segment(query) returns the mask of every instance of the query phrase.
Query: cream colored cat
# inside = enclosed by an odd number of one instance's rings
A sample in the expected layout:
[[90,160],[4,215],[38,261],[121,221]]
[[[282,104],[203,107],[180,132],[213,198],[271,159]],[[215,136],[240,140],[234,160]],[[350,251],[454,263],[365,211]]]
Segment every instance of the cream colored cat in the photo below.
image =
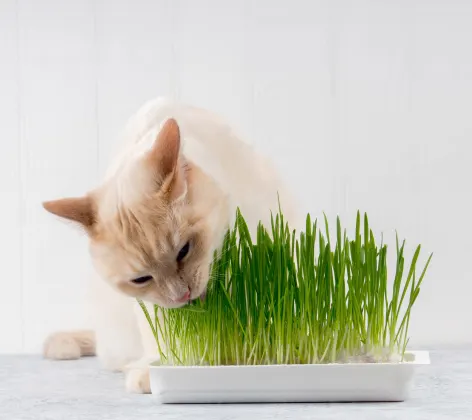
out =
[[89,237],[91,257],[97,272],[104,281],[93,281],[90,306],[93,310],[94,332],[84,331],[55,333],[47,339],[44,348],[45,357],[56,359],[71,359],[96,353],[107,368],[127,372],[127,390],[145,393],[150,391],[147,363],[157,357],[156,344],[135,297],[166,307],[178,307],[198,298],[205,292],[209,276],[209,268],[214,252],[221,246],[224,233],[234,220],[236,208],[240,207],[251,230],[255,229],[259,219],[268,224],[271,211],[277,211],[279,194],[286,217],[292,217],[291,200],[287,196],[274,169],[247,144],[240,140],[231,128],[217,116],[207,111],[159,98],[144,105],[129,122],[126,132],[124,149],[110,168],[103,183],[85,196],[45,202],[44,207],[51,213],[74,222],[83,227]]

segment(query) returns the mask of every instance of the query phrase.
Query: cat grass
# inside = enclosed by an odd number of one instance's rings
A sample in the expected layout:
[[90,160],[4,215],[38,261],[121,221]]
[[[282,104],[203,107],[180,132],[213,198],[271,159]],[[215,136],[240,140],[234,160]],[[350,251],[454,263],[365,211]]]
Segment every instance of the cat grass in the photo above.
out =
[[336,238],[330,238],[328,222],[325,216],[322,229],[308,214],[304,231],[298,234],[290,229],[281,212],[273,216],[269,227],[258,224],[257,237],[252,238],[242,214],[238,211],[234,228],[227,233],[220,253],[215,258],[205,300],[198,300],[180,309],[165,309],[155,306],[153,315],[140,302],[154,335],[163,365],[241,365],[296,364],[398,361],[403,360],[409,339],[408,332],[411,314],[432,256],[431,254],[422,269],[417,268],[421,246],[417,247],[408,265],[405,258],[405,242],[395,244],[396,260],[392,280],[388,279],[387,260],[387,245],[376,242],[367,217],[357,213],[355,236],[350,240],[337,217]]

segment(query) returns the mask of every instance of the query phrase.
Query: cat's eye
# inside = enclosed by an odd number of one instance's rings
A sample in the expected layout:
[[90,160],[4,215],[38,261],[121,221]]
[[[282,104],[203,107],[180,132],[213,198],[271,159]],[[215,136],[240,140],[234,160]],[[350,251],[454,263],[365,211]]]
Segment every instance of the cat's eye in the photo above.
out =
[[180,263],[187,255],[189,251],[190,247],[190,242],[187,242],[181,249],[178,254],[176,260]]
[[153,277],[149,275],[148,276],[144,276],[131,280],[131,282],[137,285],[143,285],[147,283],[153,279]]

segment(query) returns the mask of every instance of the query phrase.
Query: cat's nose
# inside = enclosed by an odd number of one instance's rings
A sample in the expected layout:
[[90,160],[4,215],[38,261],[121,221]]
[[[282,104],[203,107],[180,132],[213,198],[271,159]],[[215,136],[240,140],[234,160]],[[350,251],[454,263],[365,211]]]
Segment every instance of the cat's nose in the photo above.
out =
[[180,298],[176,299],[176,302],[180,303],[184,303],[189,301],[190,299],[190,290],[186,290],[188,291],[183,295]]

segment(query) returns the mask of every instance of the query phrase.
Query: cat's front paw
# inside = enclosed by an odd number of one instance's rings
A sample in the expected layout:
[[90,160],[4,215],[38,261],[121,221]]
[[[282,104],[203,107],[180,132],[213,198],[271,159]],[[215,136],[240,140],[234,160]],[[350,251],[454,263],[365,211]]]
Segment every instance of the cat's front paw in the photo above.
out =
[[59,332],[50,335],[45,341],[43,350],[43,354],[45,358],[57,360],[72,360],[77,359],[83,356],[91,356],[95,355],[96,349],[96,341],[94,332],[87,330],[75,330],[77,331]]
[[151,394],[149,368],[133,368],[128,370],[126,374],[126,389],[128,392],[142,394]]
[[51,334],[45,341],[43,349],[43,356],[46,358],[56,360],[73,360],[81,358],[81,351],[80,346],[74,338],[71,333],[61,332],[56,332],[58,333]]

